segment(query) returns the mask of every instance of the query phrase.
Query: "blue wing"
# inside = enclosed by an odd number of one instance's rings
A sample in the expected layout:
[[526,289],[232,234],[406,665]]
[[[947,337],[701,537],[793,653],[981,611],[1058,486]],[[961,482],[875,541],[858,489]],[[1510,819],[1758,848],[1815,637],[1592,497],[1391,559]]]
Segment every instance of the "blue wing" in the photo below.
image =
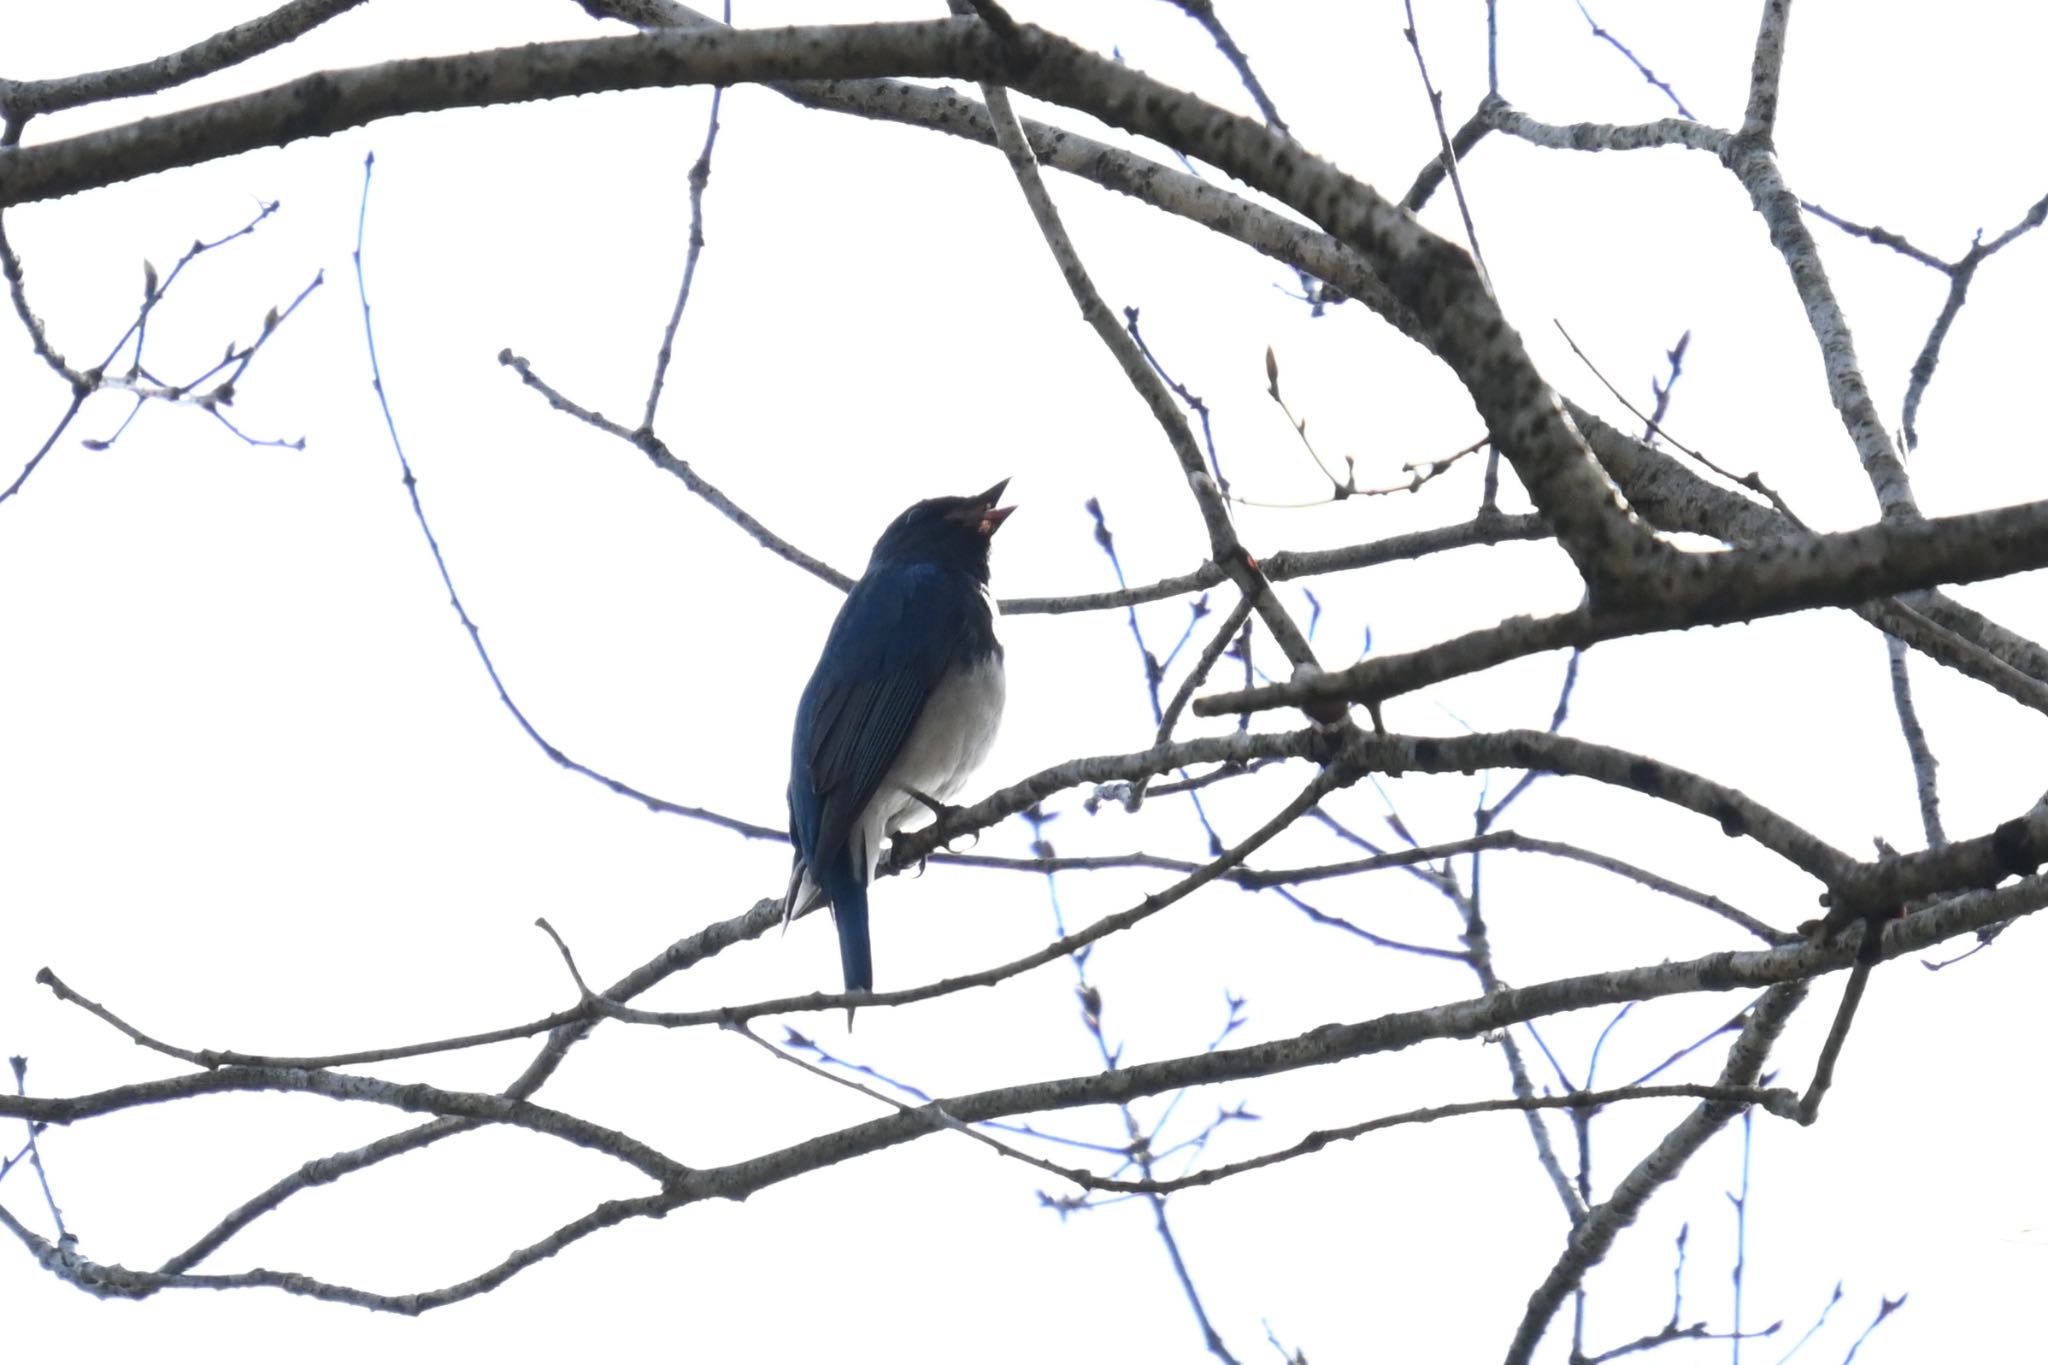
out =
[[982,606],[977,586],[956,571],[921,563],[875,566],[854,586],[837,617],[799,706],[793,738],[789,798],[793,839],[803,864],[836,911],[849,990],[869,987],[865,890],[872,850],[849,849],[847,840],[902,749],[923,708],[975,624],[974,609]]

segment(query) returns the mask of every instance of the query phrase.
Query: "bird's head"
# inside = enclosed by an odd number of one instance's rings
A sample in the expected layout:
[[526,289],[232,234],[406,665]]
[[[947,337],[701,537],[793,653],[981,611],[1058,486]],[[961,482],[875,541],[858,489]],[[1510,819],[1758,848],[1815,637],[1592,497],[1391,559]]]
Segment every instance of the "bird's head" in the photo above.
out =
[[1015,508],[997,505],[1008,482],[1006,478],[981,494],[962,497],[937,497],[911,505],[887,527],[876,544],[870,563],[933,563],[964,570],[985,584],[988,580],[991,537]]

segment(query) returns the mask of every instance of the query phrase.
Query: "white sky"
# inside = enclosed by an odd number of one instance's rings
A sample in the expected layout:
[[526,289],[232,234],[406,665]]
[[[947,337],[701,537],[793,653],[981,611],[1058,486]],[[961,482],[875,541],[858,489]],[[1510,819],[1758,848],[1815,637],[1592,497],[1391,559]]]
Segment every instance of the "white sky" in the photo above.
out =
[[[511,1023],[572,1001],[544,914],[600,982],[781,887],[787,851],[640,809],[547,762],[496,702],[435,577],[371,393],[350,263],[365,152],[377,154],[366,259],[384,375],[436,534],[510,689],[553,744],[629,784],[773,826],[781,820],[789,716],[837,597],[774,558],[627,448],[551,411],[495,359],[508,346],[579,402],[635,420],[677,277],[708,92],[674,90],[411,118],[10,212],[6,223],[59,350],[95,360],[133,317],[143,271],[281,201],[256,236],[199,260],[151,323],[150,363],[167,378],[204,366],[324,269],[327,280],[252,366],[234,412],[247,432],[308,439],[304,453],[245,446],[201,413],[152,406],[104,453],[126,401],[103,395],[0,516],[0,1051],[27,1055],[35,1093],[74,1093],[173,1071],[32,983],[38,967],[181,1045],[283,1053],[374,1046]],[[1204,541],[1165,446],[1066,296],[996,152],[735,90],[726,96],[700,271],[659,426],[672,449],[784,536],[855,572],[881,524],[912,499],[1013,478],[995,585],[1013,596],[1111,587],[1081,504],[1101,497],[1133,582],[1194,568]],[[949,1136],[588,1240],[487,1297],[409,1321],[259,1292],[100,1304],[0,1250],[0,1332],[92,1361],[201,1341],[220,1358],[364,1359],[628,1349],[684,1358],[1206,1359],[1146,1210],[1127,1204],[1061,1222],[1035,1205],[1050,1180]],[[2028,921],[1962,968],[1879,972],[1818,1127],[1757,1120],[1744,1324],[1787,1323],[1752,1359],[1777,1360],[1842,1282],[1847,1297],[1805,1359],[1837,1360],[1883,1295],[1912,1294],[1859,1360],[2038,1359],[2032,1295],[2048,1265],[2032,970],[2040,930]],[[1811,523],[1849,527],[1874,514],[1787,276],[1734,180],[1699,153],[1559,154],[1490,138],[1464,171],[1495,287],[1547,376],[1588,406],[1622,416],[1555,335],[1556,317],[1638,403],[1680,332],[1694,334],[1670,425],[1729,468],[1759,470]],[[1239,1359],[1270,1358],[1262,1324],[1313,1360],[1493,1358],[1565,1232],[1518,1117],[1381,1134],[1169,1205],[1198,1287]],[[1226,471],[1253,498],[1314,498],[1315,472],[1263,391],[1266,346],[1318,445],[1378,485],[1481,434],[1446,374],[1355,304],[1311,320],[1272,262],[1087,185],[1055,177],[1052,188],[1111,306],[1138,305],[1153,348],[1213,408]],[[1927,19],[1850,5],[1795,11],[1778,145],[1795,192],[1951,257],[2041,196],[2034,113],[2041,20],[2023,6],[1972,4]],[[1568,729],[1731,781],[1851,853],[1921,841],[1877,635],[1837,613],[1600,647],[1586,661]],[[1243,1042],[1473,994],[1469,973],[1313,929],[1279,901],[1218,888],[1099,948],[1090,967],[1131,1061],[1197,1050],[1245,996]],[[293,1199],[204,1268],[284,1267],[389,1292],[459,1280],[638,1179],[582,1152],[494,1132]],[[42,1148],[85,1255],[147,1268],[298,1163],[407,1125],[386,1110],[240,1095],[53,1130]],[[717,1033],[605,1029],[541,1096],[705,1165],[872,1116],[877,1107]],[[2035,421],[2046,239],[2028,238],[1984,268],[1922,411],[1912,477],[1930,514],[2048,497]],[[1397,5],[1223,4],[1222,13],[1302,141],[1396,196],[1436,146]],[[798,1028],[936,1095],[1096,1067],[1059,965],[967,998]],[[1726,924],[1574,868],[1502,855],[1485,874],[1499,969],[1513,984],[1744,945]],[[1152,723],[1122,615],[1008,620],[1011,713],[974,798],[1061,757],[1145,747]],[[1318,647],[1333,664],[1576,600],[1561,554],[1523,545],[1321,580]],[[1170,1137],[1240,1100],[1265,1117],[1218,1134],[1213,1161],[1280,1146],[1313,1127],[1506,1090],[1498,1049],[1469,1042],[1189,1095]],[[1509,823],[1649,864],[1785,926],[1812,915],[1814,885],[1695,820],[1589,784],[1547,780]],[[1692,1222],[1684,1315],[1726,1327],[1737,1129],[1659,1197],[1592,1280],[1592,1350],[1662,1325],[1677,1225]],[[877,976],[903,986],[1028,952],[1053,933],[1042,880],[942,867],[877,889]],[[376,58],[593,34],[570,3],[396,5],[383,0],[242,71],[110,111],[122,119]],[[1981,834],[2040,795],[2041,719],[1931,667],[1915,667],[1952,835]],[[1537,118],[1631,122],[1670,111],[1566,0],[1503,5],[1503,92]],[[258,11],[254,3],[0,11],[4,74],[48,76],[147,58]],[[1593,10],[1712,124],[1739,123],[1756,7],[1602,2]],[[1815,226],[1882,411],[1893,415],[1943,286],[1929,270]],[[1167,3],[1046,3],[1013,10],[1235,109],[1249,103],[1202,34]],[[1253,552],[1355,542],[1468,517],[1479,472],[1464,467],[1417,497],[1241,513]],[[649,1004],[708,1004],[834,985],[837,955],[822,916],[672,980]],[[1562,664],[1541,658],[1388,705],[1390,726],[1443,733],[1545,723]],[[11,480],[68,400],[11,321],[0,327],[0,471]],[[1088,818],[1068,792],[1048,833],[1062,853],[1201,850],[1184,801]],[[1449,907],[1411,883],[1383,877],[1308,896],[1385,934],[1454,946]],[[1428,4],[1417,15],[1448,118],[1463,119],[1485,86],[1478,4]],[[1631,1077],[1740,1007],[1720,996],[1644,1007],[1609,1042],[1601,1077]],[[1382,785],[1419,838],[1463,836],[1480,781],[1431,777]],[[372,1069],[379,1075],[496,1090],[524,1063],[525,1045]],[[1669,1105],[1601,1119],[1594,1176],[1602,1192],[1681,1111]],[[1069,925],[1127,906],[1167,877],[1063,874]],[[1288,769],[1214,803],[1227,838],[1248,832],[1305,779]],[[1803,1085],[1840,983],[1825,982],[1776,1055],[1786,1084]],[[1958,594],[2037,639],[2048,623],[2032,578]],[[1577,1078],[1606,1015],[1553,1021],[1544,1037]],[[747,6],[743,24],[850,19],[847,5]],[[1373,786],[1329,806],[1372,838],[1389,838]],[[0,1183],[0,1202],[48,1230],[27,1171]],[[1116,1143],[1117,1116],[1091,1110],[1045,1126]],[[1275,843],[1266,866],[1331,855],[1307,830]],[[110,121],[93,109],[32,124],[31,142]],[[1185,605],[1142,613],[1155,648],[1178,638]],[[1030,835],[1012,821],[980,847],[1022,856]],[[1454,204],[1439,194],[1424,221],[1457,236]]]

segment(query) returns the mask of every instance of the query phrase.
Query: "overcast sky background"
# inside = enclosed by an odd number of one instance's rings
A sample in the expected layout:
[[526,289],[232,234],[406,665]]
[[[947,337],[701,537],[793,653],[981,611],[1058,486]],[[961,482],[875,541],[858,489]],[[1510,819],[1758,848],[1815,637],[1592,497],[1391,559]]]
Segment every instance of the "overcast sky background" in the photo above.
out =
[[[371,390],[351,263],[366,153],[377,155],[364,253],[384,380],[436,534],[510,689],[550,742],[625,783],[773,827],[782,821],[789,716],[837,601],[620,444],[552,411],[495,359],[508,346],[576,401],[635,422],[679,273],[709,93],[682,89],[414,117],[8,212],[35,307],[73,361],[97,360],[134,315],[144,272],[281,204],[253,236],[199,259],[152,319],[147,360],[165,378],[200,370],[324,272],[242,383],[233,420],[305,451],[248,446],[201,412],[151,406],[104,452],[127,401],[101,395],[0,518],[0,1051],[27,1055],[35,1093],[75,1093],[174,1071],[32,983],[39,967],[180,1045],[284,1053],[376,1046],[501,1025],[572,1003],[545,914],[595,983],[782,888],[787,848],[651,813],[551,764],[499,706],[435,575]],[[1035,596],[1113,586],[1082,503],[1101,498],[1132,582],[1195,568],[1205,541],[1168,449],[1073,307],[995,151],[728,91],[707,206],[707,245],[658,426],[672,449],[778,532],[850,573],[907,502],[1013,478],[994,565],[998,593]],[[1062,1222],[1035,1204],[1050,1179],[941,1136],[721,1205],[602,1233],[485,1297],[410,1321],[261,1292],[98,1303],[0,1250],[0,1311],[11,1343],[113,1359],[203,1339],[217,1356],[335,1360],[629,1349],[685,1358],[1205,1358],[1146,1208],[1129,1203]],[[1962,967],[1880,971],[1818,1127],[1756,1123],[1744,1324],[1788,1323],[1753,1359],[1777,1360],[1842,1284],[1846,1298],[1803,1359],[1837,1360],[1884,1295],[1912,1295],[1859,1360],[2037,1359],[2034,1299],[2048,1263],[2032,920]],[[1670,427],[1830,530],[1875,516],[1786,272],[1733,178],[1700,153],[1563,154],[1491,137],[1464,168],[1493,283],[1546,376],[1577,400],[1629,424],[1551,327],[1556,318],[1638,404],[1680,333],[1693,335]],[[1269,1358],[1264,1329],[1314,1361],[1495,1356],[1566,1231],[1520,1119],[1497,1115],[1384,1134],[1169,1204],[1197,1286],[1239,1359]],[[1313,319],[1277,264],[1092,186],[1051,185],[1111,307],[1138,306],[1153,349],[1212,408],[1225,471],[1254,500],[1314,500],[1319,478],[1264,391],[1266,347],[1318,445],[1380,485],[1483,434],[1449,375],[1355,304]],[[1794,13],[1777,141],[1794,192],[1952,258],[2041,195],[2034,124],[2042,19],[2020,6],[1961,4],[1932,19],[1812,4]],[[1879,636],[1843,613],[1600,646],[1585,662],[1568,729],[1731,782],[1849,852],[1922,845]],[[1471,995],[1469,972],[1318,931],[1277,899],[1216,888],[1094,954],[1107,1028],[1133,1061],[1199,1050],[1244,997],[1243,1042]],[[483,1133],[293,1199],[204,1268],[283,1267],[390,1292],[460,1280],[636,1180],[610,1163],[514,1133]],[[93,1259],[151,1267],[298,1163],[406,1126],[382,1109],[236,1095],[52,1131],[42,1147],[69,1224]],[[873,1116],[878,1107],[721,1034],[606,1030],[580,1049],[541,1098],[706,1165]],[[1930,515],[2048,497],[2035,389],[2046,240],[2032,236],[1984,267],[1921,413],[1911,475]],[[1220,6],[1302,143],[1398,196],[1437,145],[1397,4]],[[794,1026],[937,1095],[1098,1067],[1059,963],[969,998]],[[1008,619],[1011,706],[973,799],[1060,758],[1148,746],[1153,722],[1122,614]],[[1514,984],[1745,945],[1728,924],[1577,868],[1502,857],[1485,874],[1500,971]],[[1336,665],[1577,600],[1569,564],[1550,546],[1504,546],[1318,581],[1317,651]],[[243,68],[157,97],[35,121],[31,143],[270,84],[306,70],[601,32],[571,3],[379,3]],[[1252,1155],[1321,1125],[1506,1091],[1497,1048],[1458,1042],[1187,1097],[1169,1137],[1240,1100],[1266,1117],[1220,1131],[1206,1160]],[[1814,885],[1692,817],[1557,778],[1537,785],[1510,823],[1645,863],[1784,926],[1812,915]],[[1593,1350],[1662,1325],[1678,1225],[1692,1223],[1685,1314],[1725,1327],[1740,1127],[1718,1138],[1591,1279]],[[940,867],[877,889],[877,980],[900,987],[1021,955],[1056,932],[1044,879]],[[2042,719],[1936,668],[1915,667],[1952,835],[1981,834],[2041,794]],[[1502,6],[1502,91],[1539,119],[1632,122],[1672,111],[1566,0]],[[250,2],[0,12],[4,74],[51,76],[149,58],[258,12]],[[1711,124],[1740,123],[1756,7],[1602,2],[1593,11]],[[1892,415],[1945,286],[1933,271],[1815,225],[1882,412]],[[1233,109],[1250,108],[1227,64],[1171,4],[1044,2],[1014,11]],[[1418,496],[1240,511],[1252,551],[1353,543],[1470,516],[1479,470],[1463,466]],[[834,986],[837,954],[822,916],[672,980],[646,1003],[678,1008]],[[1389,703],[1391,728],[1442,733],[1546,724],[1563,665],[1549,656]],[[1202,833],[1184,800],[1088,817],[1069,791],[1048,833],[1060,852],[1201,853]],[[1464,836],[1483,776],[1361,784],[1330,809],[1376,839],[1390,807],[1424,841]],[[10,318],[0,329],[0,460],[25,463],[69,400]],[[1461,121],[1486,87],[1481,5],[1422,3],[1416,16],[1448,118]],[[1746,1003],[1716,995],[1643,1007],[1608,1042],[1600,1079],[1629,1079]],[[1321,904],[1393,937],[1455,946],[1449,907],[1409,879],[1333,886]],[[1594,1177],[1603,1191],[1683,1110],[1668,1105],[1602,1118]],[[495,1091],[531,1051],[519,1045],[372,1071]],[[1126,906],[1169,879],[1126,872],[1057,879],[1069,926]],[[1227,839],[1252,830],[1304,780],[1292,768],[1241,783],[1211,805]],[[1775,1056],[1785,1084],[1802,1086],[1839,990],[1824,982]],[[2048,632],[2036,577],[1958,593],[2023,634]],[[1605,1013],[1544,1028],[1577,1080]],[[745,6],[742,24],[849,20],[844,4]],[[1271,866],[1333,856],[1329,840],[1301,830],[1262,855]],[[47,1232],[39,1191],[16,1171],[0,1202]],[[1045,1124],[1098,1143],[1123,1140],[1113,1112]],[[1156,649],[1179,637],[1185,603],[1140,613]],[[1031,834],[1013,820],[979,847],[1024,856]],[[1454,203],[1440,193],[1424,221],[1460,239]],[[858,18],[929,18],[939,7],[860,7]]]

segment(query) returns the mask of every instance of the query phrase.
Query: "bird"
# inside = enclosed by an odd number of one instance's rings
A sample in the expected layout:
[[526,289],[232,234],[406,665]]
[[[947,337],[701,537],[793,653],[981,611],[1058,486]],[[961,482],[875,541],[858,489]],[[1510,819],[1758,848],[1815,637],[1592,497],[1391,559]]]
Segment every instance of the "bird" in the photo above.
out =
[[822,902],[832,905],[846,991],[863,993],[874,988],[867,891],[887,838],[921,810],[939,811],[986,759],[1006,700],[1002,646],[996,636],[989,586],[992,537],[1015,509],[999,505],[1008,478],[977,495],[929,498],[911,505],[887,526],[842,605],[798,704],[793,730],[788,795],[793,864],[783,908],[783,925]]

